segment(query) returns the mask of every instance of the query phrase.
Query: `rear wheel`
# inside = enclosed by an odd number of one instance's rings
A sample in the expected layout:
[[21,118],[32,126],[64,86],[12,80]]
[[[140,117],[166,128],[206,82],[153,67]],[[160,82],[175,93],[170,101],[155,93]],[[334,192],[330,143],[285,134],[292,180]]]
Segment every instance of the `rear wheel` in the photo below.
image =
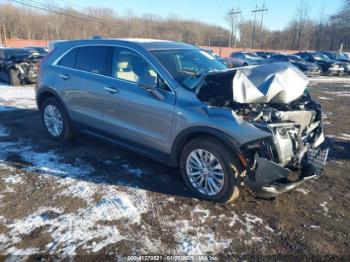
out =
[[14,69],[9,69],[9,84],[13,86],[18,86],[22,83],[21,82],[18,76],[18,71]]
[[192,140],[188,143],[183,150],[180,160],[181,171],[184,179],[188,187],[195,192],[202,198],[222,203],[229,203],[239,196],[238,182],[239,176],[242,171],[241,165],[239,163],[233,152],[226,147],[221,141],[211,137],[203,137]]
[[46,99],[43,103],[41,107],[41,115],[44,126],[48,134],[52,139],[62,141],[66,141],[70,139],[73,135],[72,130],[68,116],[66,112],[58,101],[55,98],[51,97]]

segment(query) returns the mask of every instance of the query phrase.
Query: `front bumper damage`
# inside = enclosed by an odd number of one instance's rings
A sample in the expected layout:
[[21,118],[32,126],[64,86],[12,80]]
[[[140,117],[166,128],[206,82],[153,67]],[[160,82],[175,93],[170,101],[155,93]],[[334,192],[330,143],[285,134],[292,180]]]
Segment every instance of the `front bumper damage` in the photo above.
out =
[[303,183],[307,181],[319,178],[322,175],[324,166],[326,162],[328,154],[328,149],[309,149],[304,157],[301,169],[297,172],[291,170],[283,166],[256,154],[255,159],[256,168],[254,174],[246,176],[245,183],[253,190],[263,197],[270,198],[293,189]]

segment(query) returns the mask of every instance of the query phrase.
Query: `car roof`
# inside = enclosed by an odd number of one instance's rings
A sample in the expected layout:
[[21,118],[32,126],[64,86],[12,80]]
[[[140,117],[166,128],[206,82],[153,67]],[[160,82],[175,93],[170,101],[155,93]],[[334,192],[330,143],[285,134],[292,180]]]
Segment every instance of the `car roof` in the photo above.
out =
[[192,49],[196,48],[192,45],[184,43],[165,40],[152,39],[134,38],[114,38],[116,39],[110,38],[106,39],[100,38],[102,39],[75,40],[71,40],[59,42],[58,41],[57,46],[67,45],[71,46],[80,45],[115,45],[122,44],[130,47],[134,46],[138,46],[148,50],[173,49]]

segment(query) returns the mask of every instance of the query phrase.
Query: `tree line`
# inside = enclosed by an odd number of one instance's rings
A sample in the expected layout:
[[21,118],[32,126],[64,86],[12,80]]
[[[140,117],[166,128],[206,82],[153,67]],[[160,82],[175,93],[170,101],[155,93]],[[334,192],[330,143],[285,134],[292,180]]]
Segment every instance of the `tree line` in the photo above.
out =
[[[132,37],[165,39],[190,43],[199,45],[228,46],[230,37],[230,30],[216,25],[188,19],[184,19],[174,15],[164,18],[154,14],[146,14],[142,16],[136,16],[130,10],[124,16],[118,16],[111,8],[100,8],[90,7],[83,10],[78,10],[68,6],[63,8],[48,4],[40,4],[36,1],[19,1],[22,5],[6,3],[0,5],[0,26],[2,26],[1,34],[2,38],[39,39],[47,39],[45,40],[88,38],[96,35],[108,38],[127,38]],[[255,31],[261,31],[263,38],[257,37],[255,42],[252,43],[253,21],[242,19],[237,23],[237,40],[234,45],[239,48],[278,49],[285,49],[302,50],[306,49],[325,50],[338,50],[342,43],[345,50],[350,50],[350,0],[344,0],[343,8],[332,16],[328,17],[321,15],[318,21],[309,18],[309,8],[305,2],[300,2],[294,17],[283,30],[269,30],[266,26]]]

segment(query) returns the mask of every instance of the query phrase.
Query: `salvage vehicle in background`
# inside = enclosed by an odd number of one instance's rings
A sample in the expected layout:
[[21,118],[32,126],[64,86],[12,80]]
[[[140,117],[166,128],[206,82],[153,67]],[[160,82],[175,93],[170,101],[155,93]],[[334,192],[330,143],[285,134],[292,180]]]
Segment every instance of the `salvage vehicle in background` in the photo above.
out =
[[35,83],[37,78],[38,64],[41,58],[40,54],[33,50],[25,48],[2,48],[0,51],[0,79],[9,83],[10,85],[15,86],[23,84]]
[[301,72],[287,63],[277,63],[229,70],[220,62],[207,55],[201,50],[189,44],[168,41],[144,39],[101,39],[68,41],[57,44],[55,48],[41,63],[36,92],[37,103],[46,132],[54,140],[63,142],[71,139],[75,132],[91,135],[150,157],[156,160],[180,169],[187,186],[201,197],[209,200],[228,203],[238,197],[240,186],[246,185],[263,196],[273,197],[321,175],[328,151],[320,148],[324,140],[321,105],[311,98],[306,89],[308,78]]
[[305,60],[305,61],[319,65],[322,71],[321,74],[326,75],[340,75],[344,73],[344,68],[341,63],[332,60],[323,54],[319,52],[300,52],[295,54],[297,56]]
[[341,53],[330,51],[323,51],[319,53],[321,53],[327,56],[328,58],[341,63],[344,68],[344,72],[348,74],[350,74],[350,59],[348,57]]
[[215,58],[217,60],[222,63],[226,66],[228,66],[227,61],[227,59],[222,57],[216,53],[212,50],[208,48],[201,48],[203,51],[209,54]]
[[277,54],[272,56],[268,59],[272,62],[288,62],[294,65],[306,75],[309,76],[319,76],[321,72],[321,71],[320,67],[316,64],[307,62],[299,57],[294,55],[289,55]]
[[260,57],[256,54],[252,52],[243,52],[239,51],[241,52],[233,52],[227,59],[227,61],[229,68],[246,66],[251,65],[257,65],[262,64],[266,62],[266,59],[264,59]]
[[38,53],[43,57],[48,54],[48,49],[47,47],[31,46],[30,47],[26,47],[32,49],[36,51]]
[[258,51],[254,53],[257,54],[259,57],[264,58],[270,58],[272,56],[278,54],[275,52],[262,51]]

